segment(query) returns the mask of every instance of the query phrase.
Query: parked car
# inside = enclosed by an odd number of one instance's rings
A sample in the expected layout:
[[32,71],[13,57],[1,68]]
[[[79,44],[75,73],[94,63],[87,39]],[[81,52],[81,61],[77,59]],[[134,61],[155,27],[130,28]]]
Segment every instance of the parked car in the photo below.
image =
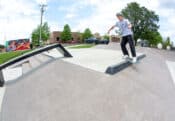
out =
[[109,40],[99,40],[95,38],[87,38],[89,39],[85,39],[85,43],[91,44],[95,43],[93,44],[109,44]]
[[97,44],[109,44],[109,40],[99,40]]
[[95,38],[87,38],[89,39],[85,39],[85,43],[91,44],[95,43],[93,44],[97,44],[99,40]]

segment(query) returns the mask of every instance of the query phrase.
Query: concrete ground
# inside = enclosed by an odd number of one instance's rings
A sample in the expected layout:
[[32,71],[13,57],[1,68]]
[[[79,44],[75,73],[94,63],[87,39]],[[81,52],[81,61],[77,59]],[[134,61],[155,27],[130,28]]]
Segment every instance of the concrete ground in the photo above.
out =
[[[105,73],[108,67],[114,65],[118,64],[124,61],[122,58],[122,52],[117,50],[98,49],[93,48],[89,48],[87,49],[69,49],[69,51],[73,56],[73,58],[68,58],[62,59],[65,61],[73,64],[78,65],[82,67],[90,69],[104,73]],[[141,55],[141,53],[137,54],[140,55]]]
[[[174,52],[167,51],[147,48],[137,48],[138,53],[145,53],[147,57],[137,64],[131,66],[117,74],[112,76],[110,76],[104,73],[67,62],[61,59],[57,59],[49,62],[46,65],[19,79],[15,82],[7,85],[2,105],[2,108],[0,118],[1,121],[175,121],[174,111],[175,113],[175,87],[172,75],[174,75],[174,70],[175,54]],[[118,44],[111,43],[110,45],[100,45],[95,47],[95,49],[120,50],[120,48]]]

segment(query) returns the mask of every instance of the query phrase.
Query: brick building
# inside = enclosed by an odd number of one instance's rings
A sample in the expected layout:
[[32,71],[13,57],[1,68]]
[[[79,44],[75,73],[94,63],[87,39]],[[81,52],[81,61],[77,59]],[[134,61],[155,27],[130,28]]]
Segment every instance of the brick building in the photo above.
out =
[[[60,41],[61,33],[61,31],[53,31],[50,36],[49,43],[55,43],[59,41]],[[81,36],[79,32],[72,32],[72,40],[79,41],[81,41]],[[111,35],[110,37],[110,41],[114,42],[118,42],[119,43],[121,38],[120,37],[115,35]],[[95,33],[94,36],[95,37],[98,39],[102,39],[102,38],[99,33]]]
[[[61,31],[55,31],[51,33],[49,43],[55,43],[59,41],[60,41],[61,33]],[[80,33],[76,32],[72,32],[72,40],[79,41],[80,41],[81,37]]]
[[120,43],[121,37],[115,35],[111,35],[110,37],[110,41]]

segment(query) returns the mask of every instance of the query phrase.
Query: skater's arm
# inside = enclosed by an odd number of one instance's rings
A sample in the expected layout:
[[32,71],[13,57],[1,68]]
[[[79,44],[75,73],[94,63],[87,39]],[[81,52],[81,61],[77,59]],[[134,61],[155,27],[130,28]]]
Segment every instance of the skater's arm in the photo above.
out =
[[108,31],[108,34],[110,34],[111,30],[113,30],[116,26],[117,25],[113,25]]
[[128,24],[128,28],[131,29],[132,28],[132,24]]
[[132,29],[132,25],[129,20],[126,20],[128,25],[128,28],[131,29]]

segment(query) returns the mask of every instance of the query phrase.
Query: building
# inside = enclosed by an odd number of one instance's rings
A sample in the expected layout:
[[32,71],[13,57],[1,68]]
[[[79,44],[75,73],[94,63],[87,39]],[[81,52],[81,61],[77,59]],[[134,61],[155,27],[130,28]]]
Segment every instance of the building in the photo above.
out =
[[[60,41],[61,33],[61,31],[56,31],[52,32],[50,36],[49,43],[55,43]],[[72,32],[72,40],[75,41],[80,41],[81,40],[81,36],[79,32]]]
[[110,41],[120,43],[121,37],[115,35],[111,35],[110,37]]
[[[53,31],[50,36],[49,42],[47,43],[56,43],[60,41],[61,33],[61,31]],[[78,32],[72,32],[72,40],[75,41],[79,41],[80,43],[81,39],[81,34]],[[111,35],[110,37],[110,41],[115,42],[121,43],[120,42],[121,38],[120,37],[115,35]],[[94,36],[95,37],[98,39],[102,39],[102,38],[99,33],[95,33]]]

